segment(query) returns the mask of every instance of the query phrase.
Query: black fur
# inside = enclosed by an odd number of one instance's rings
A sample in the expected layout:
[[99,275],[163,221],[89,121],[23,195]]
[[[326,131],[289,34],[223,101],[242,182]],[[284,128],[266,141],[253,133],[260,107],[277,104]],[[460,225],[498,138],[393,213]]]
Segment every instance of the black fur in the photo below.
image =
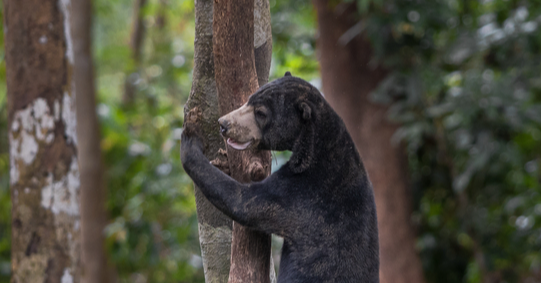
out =
[[379,281],[378,235],[375,203],[371,184],[355,146],[343,122],[326,102],[317,89],[302,79],[287,75],[264,86],[251,96],[248,103],[256,109],[264,107],[264,113],[255,115],[263,137],[258,147],[267,150],[293,150],[291,161],[262,182],[250,184],[240,184],[211,165],[202,152],[202,144],[193,127],[187,122],[182,138],[181,157],[185,170],[206,196],[216,207],[239,223],[257,230],[282,236],[284,240],[278,283],[296,283],[335,282],[339,283],[362,282],[374,283]]

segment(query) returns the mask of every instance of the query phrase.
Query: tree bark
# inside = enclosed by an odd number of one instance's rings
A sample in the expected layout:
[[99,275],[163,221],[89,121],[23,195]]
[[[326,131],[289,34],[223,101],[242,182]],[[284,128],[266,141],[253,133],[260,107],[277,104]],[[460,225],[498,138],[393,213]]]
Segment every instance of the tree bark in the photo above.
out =
[[343,119],[362,157],[374,187],[377,208],[380,245],[380,282],[387,283],[425,282],[420,260],[415,249],[415,233],[410,223],[411,205],[405,155],[402,147],[391,144],[391,138],[398,126],[387,121],[387,107],[374,104],[370,99],[370,94],[386,76],[388,72],[380,67],[372,67],[371,62],[373,53],[369,42],[358,34],[348,42],[338,39],[356,24],[356,9],[354,5],[344,4],[333,7],[325,0],[314,0],[317,12],[319,29],[318,48],[321,68],[323,92],[330,104]]
[[[205,141],[205,155],[211,160],[226,162],[227,157],[223,156],[225,148],[223,141],[219,134],[217,121],[220,116],[216,86],[214,68],[213,39],[213,0],[197,0],[195,4],[196,25],[194,59],[194,71],[192,89],[185,107],[185,113],[194,112],[199,116],[197,122]],[[199,226],[199,236],[206,282],[227,282],[229,275],[231,253],[232,221],[211,205],[196,186],[195,193]],[[270,34],[270,13],[268,1],[258,0],[260,16],[256,20],[259,25],[259,40],[254,39],[258,79],[261,85],[268,81],[272,51],[272,38]]]
[[[216,84],[219,95],[220,110],[222,115],[228,113],[244,104],[250,95],[256,91],[259,87],[254,54],[254,0],[246,0],[234,1],[220,0],[215,2],[213,30],[214,34],[214,51]],[[270,282],[269,272],[271,240],[270,235],[248,229],[234,222],[233,227],[233,237],[231,251],[231,267],[229,277],[229,282]],[[270,152],[249,150],[239,152],[228,148],[227,153],[231,176],[238,181],[245,183],[262,180],[270,174]]]
[[[213,0],[196,0],[195,5],[196,28],[194,46],[194,67],[191,93],[185,107],[185,113],[194,112],[199,116],[197,120],[198,126],[205,140],[205,154],[209,160],[214,160],[219,157],[219,151],[225,149],[219,130],[217,121],[220,116],[214,71],[213,36],[212,26],[213,20]],[[195,195],[199,228],[199,237],[206,283],[224,283],[228,280],[230,264],[232,221],[213,206],[205,197],[197,187],[195,187]]]
[[10,169],[10,180],[12,203],[12,282],[80,282],[80,251],[79,172],[76,153],[77,149],[76,124],[73,83],[72,79],[73,51],[70,33],[69,0],[4,0],[5,24],[6,75],[9,113]]
[[142,45],[145,32],[145,26],[144,28],[142,9],[146,4],[148,0],[135,0],[134,3],[132,30],[130,42],[132,64],[129,68],[128,76],[126,77],[123,98],[123,103],[126,105],[132,104],[135,99],[136,86],[134,80],[134,76],[133,76],[138,69],[140,64],[142,52]]
[[74,81],[77,92],[76,109],[78,125],[77,130],[79,166],[81,183],[80,189],[81,195],[81,218],[82,262],[83,271],[81,281],[87,283],[107,283],[111,272],[108,269],[104,243],[105,238],[103,232],[107,222],[107,217],[105,207],[105,186],[101,154],[99,126],[96,111],[96,105],[93,62],[91,48],[92,6],[91,0],[80,0],[72,3],[72,25],[74,61],[73,72]]

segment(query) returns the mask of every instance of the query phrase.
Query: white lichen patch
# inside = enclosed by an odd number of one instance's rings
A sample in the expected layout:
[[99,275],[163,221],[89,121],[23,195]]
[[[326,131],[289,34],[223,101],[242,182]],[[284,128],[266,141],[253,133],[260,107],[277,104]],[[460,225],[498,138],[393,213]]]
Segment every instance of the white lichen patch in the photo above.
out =
[[59,0],[59,5],[64,16],[64,28],[66,44],[66,56],[68,59],[69,63],[73,65],[74,59],[73,46],[71,34],[70,21],[70,15],[71,1],[69,0]]
[[40,117],[41,119],[38,124],[36,122],[35,128],[36,138],[41,141],[45,140],[47,144],[51,142],[54,138],[54,134],[52,131],[55,125],[53,116],[52,117],[48,106],[46,100],[42,99],[43,98],[39,98],[35,101],[33,109],[35,117]]
[[73,278],[71,274],[70,273],[68,268],[67,267],[64,271],[63,275],[61,279],[61,283],[73,283]]
[[20,172],[19,166],[29,165],[33,163],[39,151],[39,142],[44,142],[49,145],[54,139],[54,132],[55,124],[46,100],[38,97],[35,101],[25,108],[16,112],[13,119],[10,129],[9,137],[10,143],[10,179],[11,184],[18,183]]
[[54,119],[55,121],[59,121],[60,119],[60,114],[61,116],[60,109],[60,104],[58,100],[55,100],[54,103]]
[[65,92],[63,96],[62,107],[62,118],[64,122],[65,126],[65,133],[68,139],[68,143],[70,142],[77,146],[76,125],[76,121],[75,102],[74,98]]
[[26,165],[32,164],[38,151],[38,144],[33,136],[29,134],[25,131],[23,131],[20,136],[21,140],[20,148],[19,151],[20,155],[19,156],[24,162]]
[[41,205],[46,209],[51,210],[54,214],[65,213],[69,215],[75,216],[79,215],[79,189],[80,185],[79,172],[77,160],[74,156],[71,163],[69,172],[57,182],[53,181],[53,175],[50,173],[46,180],[46,186],[42,188],[41,194]]

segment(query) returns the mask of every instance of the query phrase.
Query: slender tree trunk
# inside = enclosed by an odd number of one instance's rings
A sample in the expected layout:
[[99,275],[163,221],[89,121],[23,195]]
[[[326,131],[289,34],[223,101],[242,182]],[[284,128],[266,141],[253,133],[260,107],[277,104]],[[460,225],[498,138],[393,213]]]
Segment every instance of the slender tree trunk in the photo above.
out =
[[[205,139],[205,154],[209,160],[214,160],[219,157],[219,150],[226,150],[220,136],[217,121],[220,116],[214,71],[213,38],[212,24],[213,20],[213,0],[196,0],[195,5],[196,28],[194,45],[194,66],[192,87],[190,95],[185,107],[185,113],[194,112],[198,114],[198,120],[200,130]],[[206,283],[226,283],[229,275],[231,248],[232,221],[213,206],[205,197],[197,187],[195,187],[195,195],[199,227],[199,237]]]
[[158,10],[158,12],[156,18],[156,25],[157,29],[161,30],[165,27],[167,19],[166,18],[166,12],[168,8],[167,0],[160,0],[159,2],[160,4]]
[[76,124],[73,83],[72,79],[73,51],[70,33],[69,0],[4,0],[5,25],[6,75],[8,96],[10,155],[10,179],[12,203],[12,282],[80,282],[80,249],[79,172],[76,153],[77,149]]
[[[215,1],[213,30],[214,40],[215,75],[221,113],[226,114],[239,107],[246,102],[250,94],[254,93],[259,88],[254,53],[254,0],[246,0],[232,1],[222,0]],[[233,227],[233,237],[231,251],[231,266],[229,278],[229,282],[270,282],[269,272],[271,240],[270,235],[250,230],[234,222]],[[262,180],[270,174],[270,151],[237,151],[228,149],[228,158],[231,175],[234,179],[245,183]]]
[[[214,69],[213,38],[213,0],[197,0],[195,4],[196,25],[194,61],[194,71],[192,88],[189,99],[185,107],[185,113],[194,112],[199,116],[197,120],[202,133],[205,139],[205,155],[209,158],[229,171],[225,154],[225,146],[219,133],[217,121],[220,116]],[[196,186],[195,193],[199,226],[199,236],[206,282],[227,282],[229,276],[231,252],[232,223],[230,219],[217,210],[202,194]],[[255,15],[255,20],[259,25],[254,41],[258,79],[260,84],[267,83],[269,74],[272,46],[272,38],[270,32],[270,13],[268,0],[260,0],[255,4],[259,13]],[[273,278],[275,283],[274,271],[272,272]]]
[[131,36],[130,43],[132,64],[129,68],[129,73],[126,78],[124,91],[123,98],[123,103],[128,105],[134,102],[135,96],[136,87],[134,79],[139,67],[141,59],[142,51],[142,45],[145,32],[145,26],[144,28],[142,9],[146,4],[148,0],[135,0],[134,3],[132,31]]
[[103,169],[101,155],[99,126],[96,111],[96,105],[93,62],[91,48],[92,5],[91,0],[79,0],[72,3],[72,25],[74,61],[73,72],[74,81],[77,92],[76,108],[78,125],[77,129],[79,166],[81,183],[81,219],[82,261],[83,267],[82,282],[89,283],[109,283],[109,272],[107,266],[107,258],[105,252],[103,231],[107,223],[107,217],[105,207],[105,184],[103,176]]
[[331,105],[343,119],[361,155],[374,187],[378,216],[378,225],[380,236],[380,279],[382,283],[410,283],[424,282],[421,262],[415,250],[415,234],[410,222],[411,208],[405,156],[402,147],[391,145],[391,138],[398,126],[387,121],[387,108],[370,101],[370,94],[388,73],[380,67],[371,67],[373,53],[369,42],[358,35],[348,41],[338,39],[355,25],[355,5],[343,4],[333,8],[327,0],[314,0],[318,15],[319,33],[318,45],[322,76],[323,92]]

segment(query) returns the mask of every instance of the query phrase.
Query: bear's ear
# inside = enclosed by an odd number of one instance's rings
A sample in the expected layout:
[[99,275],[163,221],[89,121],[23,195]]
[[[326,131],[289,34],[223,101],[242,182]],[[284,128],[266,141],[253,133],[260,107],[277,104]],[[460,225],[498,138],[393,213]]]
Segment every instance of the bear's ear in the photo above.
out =
[[291,72],[287,71],[284,76],[285,77],[289,77],[287,76],[291,77],[291,75],[292,77]]
[[310,120],[312,115],[312,111],[311,108],[308,103],[304,102],[301,102],[298,107],[302,114],[302,118],[305,120]]
[[313,111],[309,102],[305,101],[302,101],[297,103],[297,108],[300,110],[302,119],[301,122],[302,128],[293,146],[292,151],[293,153],[290,159],[289,165],[291,170],[296,174],[302,173],[312,165],[315,152],[315,139],[316,133],[315,124],[318,124],[312,120],[317,120],[317,114]]
[[289,166],[292,171],[296,174],[300,174],[306,170],[312,165],[314,157],[315,151],[315,123],[310,122],[302,126],[300,134],[294,144],[292,150],[292,155],[289,162]]

